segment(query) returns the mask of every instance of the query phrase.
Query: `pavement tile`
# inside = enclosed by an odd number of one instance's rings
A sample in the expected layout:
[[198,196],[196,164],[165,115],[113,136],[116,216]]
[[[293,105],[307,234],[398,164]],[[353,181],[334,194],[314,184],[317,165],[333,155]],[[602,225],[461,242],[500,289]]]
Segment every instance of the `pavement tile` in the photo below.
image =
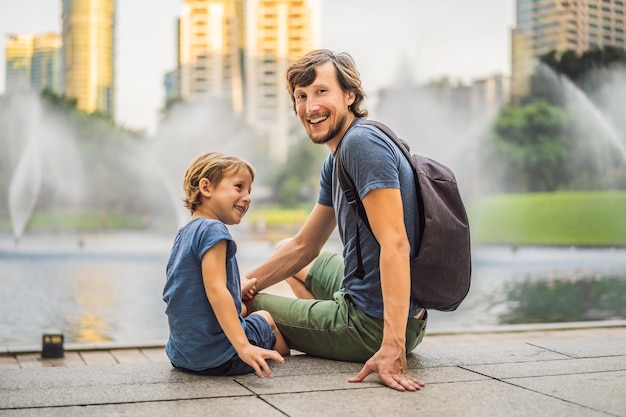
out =
[[626,355],[626,337],[604,337],[602,338],[589,338],[582,340],[558,340],[554,339],[550,340],[532,342],[533,345],[574,357],[598,357],[609,356]]
[[119,365],[9,370],[0,370],[0,391],[9,395],[0,395],[0,410],[10,408],[42,407],[136,402],[252,395],[252,393],[230,378],[222,377],[205,377],[187,374],[173,369],[168,363]]
[[592,373],[512,379],[506,379],[509,383],[573,403],[605,412],[617,416],[626,416],[626,371],[609,371]]
[[[39,351],[20,352],[14,356],[0,356],[0,417],[42,416],[159,416],[252,415],[256,417],[293,416],[359,416],[417,415],[442,417],[453,416],[529,416],[546,415],[589,416],[626,415],[626,336],[622,333],[603,334],[586,332],[577,338],[560,338],[553,334],[548,337],[537,332],[527,340],[494,339],[488,344],[477,338],[469,340],[459,337],[456,343],[421,344],[408,358],[409,374],[428,384],[416,393],[401,393],[382,386],[374,374],[361,383],[348,383],[348,378],[357,374],[364,364],[335,361],[296,354],[286,357],[286,364],[270,363],[276,377],[261,379],[252,374],[235,377],[206,377],[183,373],[172,368],[162,347],[125,347],[107,350],[69,351],[63,359],[41,360]],[[21,364],[20,358],[28,368],[10,369]]]
[[149,358],[151,362],[170,362],[167,356],[163,347],[157,348],[145,348],[141,349],[142,354],[143,354]]
[[47,359],[42,361],[50,363],[54,366],[82,366],[86,365],[86,364],[79,352],[65,352],[64,357],[57,359]]
[[560,359],[567,359],[568,356],[526,343],[505,343],[489,345],[468,345],[417,347],[407,358],[407,369],[447,366],[462,366],[480,364],[507,363],[516,362],[530,362]]
[[[355,376],[357,372],[348,373],[342,372],[329,372],[320,374],[305,374],[281,376],[275,376],[271,379],[267,378],[261,379],[254,375],[247,375],[235,378],[238,382],[256,394],[262,395],[266,394],[289,393],[338,390],[350,390],[383,386],[374,375],[370,375],[362,383],[348,383],[349,378]],[[486,379],[488,378],[473,372],[454,367],[444,367],[415,370],[410,375],[428,384],[446,382],[454,382]]]
[[135,349],[118,349],[110,351],[117,363],[123,364],[136,363],[145,363],[150,362],[150,359],[139,350]]
[[94,365],[113,364],[117,363],[114,357],[110,351],[85,351],[80,353],[84,361],[88,365]]
[[254,417],[284,417],[285,415],[257,397],[228,397],[226,398],[217,398],[136,403],[129,403],[105,405],[80,406],[45,408],[36,408],[12,410],[0,410],[0,416],[5,417],[108,417],[117,416],[148,417],[163,417],[182,416],[186,417],[199,416],[241,416],[254,415]]
[[18,369],[20,366],[16,358],[15,358],[11,356],[0,356],[0,369]]
[[285,357],[285,364],[280,364],[271,360],[269,364],[275,376],[298,375],[306,375],[325,374],[342,372],[347,373],[358,373],[364,364],[361,363],[337,361],[305,355],[299,354]]
[[263,399],[290,417],[298,417],[371,416],[375,417],[388,416],[487,417],[548,416],[606,417],[605,413],[565,402],[561,400],[495,380],[477,381],[431,384],[416,392],[399,392],[384,387],[359,389],[348,391],[319,391],[288,394],[262,395]]
[[556,375],[579,374],[594,372],[600,372],[626,370],[626,356],[614,356],[616,357],[571,359],[550,361],[498,364],[488,365],[476,365],[466,366],[465,368],[470,370],[493,378],[500,379]]
[[15,357],[22,368],[35,368],[50,367],[54,366],[52,362],[41,359],[40,354],[36,353],[26,353],[24,354],[20,354]]

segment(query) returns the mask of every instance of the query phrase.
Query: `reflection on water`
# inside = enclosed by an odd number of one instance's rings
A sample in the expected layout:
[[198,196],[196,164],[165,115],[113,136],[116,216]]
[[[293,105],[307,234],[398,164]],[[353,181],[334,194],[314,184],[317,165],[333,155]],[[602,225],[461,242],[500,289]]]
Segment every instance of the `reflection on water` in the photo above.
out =
[[91,265],[82,265],[78,273],[77,285],[73,289],[74,293],[73,298],[76,302],[80,315],[75,317],[67,317],[70,326],[67,337],[80,343],[113,342],[112,330],[107,321],[107,312],[111,310],[114,299],[114,294],[125,289],[115,287],[118,282],[103,274]]
[[601,275],[577,277],[573,275],[568,278],[559,278],[546,281],[534,281],[530,278],[520,283],[510,283],[505,286],[510,310],[500,316],[500,323],[507,324],[561,322],[618,319],[626,317],[626,275],[614,276],[608,272],[606,277]]
[[[172,238],[168,236],[119,235],[113,236],[83,236],[79,238],[25,237],[17,247],[10,235],[0,235],[0,344],[39,344],[43,332],[48,329],[59,329],[65,334],[66,342],[82,342],[91,343],[111,341],[128,343],[148,341],[165,342],[168,333],[162,291],[165,278],[165,269]],[[613,319],[626,319],[626,249],[520,248],[516,251],[503,247],[474,248],[473,281],[468,297],[456,312],[430,312],[429,329],[438,331],[473,330],[504,324]],[[271,253],[273,246],[270,242],[249,240],[235,235],[239,247],[238,258],[242,272],[259,263]]]
[[428,327],[432,331],[480,330],[499,325],[585,321],[590,320],[626,319],[625,307],[616,308],[616,304],[626,305],[624,288],[626,284],[626,249],[559,248],[523,247],[518,248],[500,247],[476,247],[473,251],[473,269],[471,289],[466,299],[457,311],[451,313],[431,311]]

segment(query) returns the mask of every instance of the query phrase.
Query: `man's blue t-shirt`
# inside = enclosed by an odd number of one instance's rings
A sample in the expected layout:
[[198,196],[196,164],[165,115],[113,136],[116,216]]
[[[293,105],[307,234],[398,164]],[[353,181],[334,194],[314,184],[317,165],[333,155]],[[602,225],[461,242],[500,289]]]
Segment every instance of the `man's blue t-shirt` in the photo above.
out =
[[[416,254],[417,199],[412,168],[407,160],[395,143],[376,127],[369,125],[356,125],[345,134],[340,144],[344,163],[348,174],[352,178],[361,200],[372,190],[383,188],[401,188],[405,226],[411,247],[411,257]],[[356,221],[354,213],[348,203],[340,186],[336,170],[334,154],[330,154],[322,167],[318,203],[324,205],[333,206],[338,225],[339,234],[343,243],[344,273],[343,290],[350,294],[356,306],[367,315],[383,319],[383,302],[380,278],[380,246],[362,219],[358,221],[362,259],[366,276],[361,280],[355,274],[358,264],[356,254]],[[409,316],[417,314],[419,307],[415,301],[411,300]]]
[[217,367],[237,355],[235,350],[223,331],[207,298],[202,276],[201,261],[205,253],[221,240],[227,240],[226,266],[227,278],[227,287],[233,298],[244,332],[247,325],[241,316],[242,305],[240,277],[236,257],[236,245],[225,225],[220,221],[203,218],[196,218],[180,229],[176,235],[166,270],[166,282],[163,293],[163,300],[167,303],[166,312],[169,324],[170,334],[166,347],[166,352],[172,363],[178,366],[197,371]]

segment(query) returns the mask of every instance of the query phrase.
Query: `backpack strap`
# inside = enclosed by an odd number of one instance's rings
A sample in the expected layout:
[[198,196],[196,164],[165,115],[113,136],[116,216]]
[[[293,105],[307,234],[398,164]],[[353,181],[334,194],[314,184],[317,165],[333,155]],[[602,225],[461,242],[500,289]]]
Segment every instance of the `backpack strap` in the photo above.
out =
[[[394,131],[384,124],[378,121],[362,119],[357,119],[359,124],[364,124],[376,126],[379,129],[396,144],[410,164],[414,178],[418,208],[418,218],[416,238],[416,245],[417,250],[416,257],[419,253],[425,225],[424,210],[424,203],[422,193],[420,188],[419,171],[418,166],[410,152],[410,148],[408,144],[397,136]],[[362,214],[365,218],[365,212],[363,209]],[[369,228],[369,224],[367,221],[366,223]]]
[[[362,258],[358,220],[360,216],[368,228],[372,232],[366,213],[353,181],[346,170],[341,153],[341,141],[335,154],[337,172],[340,186],[355,216],[356,222],[356,244],[357,268],[355,276],[360,279],[364,279],[365,273]],[[409,162],[411,166],[414,166],[408,147],[391,129],[382,123],[376,121],[357,118],[352,123],[348,131],[357,125],[362,124],[372,125],[378,128],[397,145]],[[415,186],[419,187],[418,179],[416,170],[412,169],[415,181]],[[418,190],[418,204],[420,204],[421,197]],[[417,236],[419,242],[419,232]]]
[[355,274],[358,279],[363,279],[365,275],[365,271],[363,266],[360,242],[360,237],[358,221],[360,212],[364,215],[362,217],[368,228],[371,230],[364,208],[360,199],[354,183],[346,171],[341,154],[341,142],[335,154],[336,165],[340,186],[346,197],[347,201],[353,212],[355,217],[356,233],[356,252],[358,265]]

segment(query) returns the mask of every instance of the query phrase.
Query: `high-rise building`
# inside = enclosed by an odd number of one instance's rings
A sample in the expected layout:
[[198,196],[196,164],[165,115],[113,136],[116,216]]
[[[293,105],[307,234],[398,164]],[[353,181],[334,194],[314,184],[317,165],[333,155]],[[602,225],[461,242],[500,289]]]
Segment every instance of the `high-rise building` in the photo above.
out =
[[229,99],[235,112],[243,112],[247,124],[254,129],[272,157],[278,160],[285,160],[297,125],[291,102],[285,88],[285,71],[289,64],[311,50],[317,48],[319,43],[319,17],[321,0],[245,0],[184,0],[180,18],[178,22],[178,67],[165,77],[166,93],[168,99],[198,100],[204,97],[216,97]]
[[534,61],[539,57],[554,50],[560,53],[571,50],[581,54],[589,49],[609,46],[626,49],[625,36],[626,5],[624,0],[579,0],[575,1],[555,0],[516,0],[516,26],[512,34],[512,95],[517,96],[525,93],[528,87],[528,79],[534,68]]
[[33,35],[9,35],[5,45],[6,81],[6,92],[10,92],[16,90],[30,87],[31,71],[31,64],[33,53]]
[[311,50],[318,48],[319,43],[321,0],[246,0],[245,77],[245,113],[248,124],[254,127],[258,133],[266,142],[270,155],[278,161],[284,161],[298,127],[298,122],[294,115],[291,100],[286,92],[285,73],[288,65]]
[[62,43],[60,34],[56,33],[45,33],[47,34],[35,35],[33,42],[33,53],[31,63],[31,86],[38,91],[47,89],[57,94],[61,94],[61,51]]
[[61,40],[59,33],[46,33],[42,34],[9,35],[5,46],[6,54],[6,88],[8,92],[24,88],[31,88],[37,91],[48,89],[58,94],[61,93],[60,83],[61,79],[60,62]]
[[63,72],[63,87],[66,97],[77,99],[77,108],[88,113],[100,112],[114,118],[115,88],[115,0],[62,0],[62,24],[63,52],[62,56]]
[[178,79],[177,92],[183,100],[196,100],[208,97],[230,99],[235,112],[241,112],[243,104],[242,52],[243,16],[243,0],[184,0],[178,27]]

